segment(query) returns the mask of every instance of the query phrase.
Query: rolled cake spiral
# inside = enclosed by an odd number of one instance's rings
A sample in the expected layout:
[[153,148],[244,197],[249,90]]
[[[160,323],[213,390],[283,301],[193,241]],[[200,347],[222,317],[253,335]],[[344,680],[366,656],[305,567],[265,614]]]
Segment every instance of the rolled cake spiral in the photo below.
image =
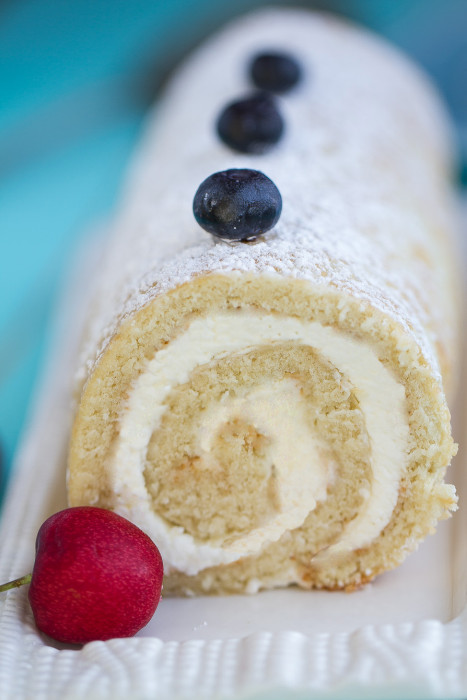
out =
[[[304,587],[351,588],[396,565],[457,506],[454,488],[443,481],[454,449],[445,394],[455,379],[458,301],[452,239],[456,218],[449,181],[452,158],[449,129],[442,109],[424,78],[393,49],[358,29],[321,15],[297,11],[266,11],[240,20],[198,50],[172,81],[143,142],[106,253],[86,335],[80,371],[80,392],[70,448],[68,483],[70,505],[93,504],[113,509],[141,526],[159,545],[166,567],[165,591],[176,593],[243,591],[294,584]],[[279,101],[286,126],[277,146],[260,155],[235,153],[219,139],[214,123],[225,104],[250,92],[248,67],[253,56],[263,49],[285,50],[301,63],[302,83]],[[253,168],[265,173],[280,189],[284,209],[276,228],[251,243],[217,241],[197,226],[190,207],[198,184],[211,173],[229,168]]]

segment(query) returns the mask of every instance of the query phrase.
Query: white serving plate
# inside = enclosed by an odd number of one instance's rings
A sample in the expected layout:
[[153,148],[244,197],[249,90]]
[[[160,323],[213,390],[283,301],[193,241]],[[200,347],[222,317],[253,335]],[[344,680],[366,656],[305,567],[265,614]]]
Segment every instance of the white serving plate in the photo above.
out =
[[[186,698],[249,698],[274,700],[285,697],[304,698],[467,698],[467,454],[463,444],[449,475],[456,483],[462,505],[452,520],[441,524],[436,535],[430,538],[400,568],[382,576],[362,590],[354,593],[307,592],[291,589],[246,596],[182,599],[163,599],[151,623],[134,638],[91,643],[81,648],[66,648],[43,637],[35,627],[24,588],[0,594],[0,699],[64,700]],[[16,462],[0,525],[0,581],[7,581],[29,572],[33,565],[35,536],[42,520],[65,505],[65,459],[70,417],[70,385],[77,343],[86,305],[83,294],[93,276],[100,244],[87,242],[57,316],[54,349]],[[467,415],[467,398],[462,390],[454,412],[456,440],[462,441]]]

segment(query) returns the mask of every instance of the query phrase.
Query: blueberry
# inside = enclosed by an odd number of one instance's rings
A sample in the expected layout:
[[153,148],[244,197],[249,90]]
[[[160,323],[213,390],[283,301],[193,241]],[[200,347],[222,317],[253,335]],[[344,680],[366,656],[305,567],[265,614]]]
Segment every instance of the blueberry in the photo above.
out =
[[229,169],[211,175],[201,183],[194,197],[193,206],[194,216],[201,227],[213,235],[224,239],[245,241],[254,239],[274,226],[280,217],[282,206],[281,195],[275,184],[261,172],[249,169]]
[[276,101],[273,96],[265,92],[261,92],[244,99],[229,103],[222,112],[217,123],[218,134],[225,144],[235,150],[246,153],[262,154],[276,144],[281,137],[284,127],[284,123],[276,105]]
[[301,79],[301,69],[299,63],[291,56],[284,53],[274,52],[266,52],[257,55],[252,61],[250,70],[253,82],[258,88],[278,93],[283,93],[288,91],[296,85]]

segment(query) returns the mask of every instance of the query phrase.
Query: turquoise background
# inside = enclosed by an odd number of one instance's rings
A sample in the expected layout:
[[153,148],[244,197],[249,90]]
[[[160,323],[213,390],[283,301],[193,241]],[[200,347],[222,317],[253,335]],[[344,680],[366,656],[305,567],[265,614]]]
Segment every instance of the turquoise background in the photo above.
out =
[[[52,311],[62,288],[64,272],[85,229],[112,211],[129,156],[140,133],[143,118],[171,67],[195,44],[230,17],[257,6],[278,3],[229,0],[0,0],[0,443],[2,447],[4,477],[9,472],[27,414],[31,396],[50,343],[48,331]],[[460,146],[460,178],[464,180],[467,144],[467,0],[332,0],[321,2],[289,3],[325,8],[352,17],[392,39],[422,63],[439,84],[457,123]]]

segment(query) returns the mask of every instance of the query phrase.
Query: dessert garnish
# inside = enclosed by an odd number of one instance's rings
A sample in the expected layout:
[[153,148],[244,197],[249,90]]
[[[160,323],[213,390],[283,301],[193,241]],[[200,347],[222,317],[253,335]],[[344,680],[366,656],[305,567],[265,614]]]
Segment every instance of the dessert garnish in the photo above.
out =
[[260,89],[278,93],[285,93],[292,89],[301,80],[301,69],[299,64],[295,58],[288,54],[280,52],[264,52],[256,56],[251,63],[250,73],[254,84]]
[[225,144],[235,150],[246,153],[262,154],[275,145],[281,137],[284,129],[284,123],[274,97],[266,92],[259,92],[246,98],[232,102],[225,107],[220,116],[217,123],[218,134]]
[[41,631],[57,641],[73,644],[83,644],[91,641],[132,636],[148,623],[154,613],[161,598],[163,563],[158,548],[142,530],[118,514],[100,508],[84,506],[65,509],[49,517],[40,527],[36,541],[36,556],[32,573],[0,586],[1,592],[30,582],[29,599],[37,626]]
[[230,169],[212,174],[201,183],[194,197],[193,204],[194,216],[201,227],[216,237],[230,240],[249,241],[253,240],[273,227],[280,217],[282,206],[282,198],[276,185],[260,171],[249,169]]

